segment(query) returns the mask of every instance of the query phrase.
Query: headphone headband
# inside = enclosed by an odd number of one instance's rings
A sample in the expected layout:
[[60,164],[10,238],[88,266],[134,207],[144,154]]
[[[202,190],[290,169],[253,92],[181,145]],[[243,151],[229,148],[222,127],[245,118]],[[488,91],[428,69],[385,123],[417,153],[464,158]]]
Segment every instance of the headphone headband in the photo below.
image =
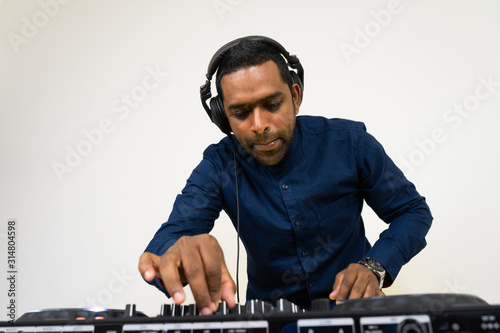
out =
[[[200,95],[203,106],[211,120],[220,128],[222,132],[228,135],[231,133],[231,129],[223,107],[223,104],[219,96],[212,98],[211,89],[211,81],[214,74],[215,74],[224,58],[230,50],[244,40],[257,41],[263,42],[276,49],[287,61],[287,65],[296,71],[290,71],[293,82],[299,85],[302,93],[303,89],[304,75],[304,70],[298,58],[294,55],[290,55],[283,46],[273,39],[263,36],[254,35],[240,38],[227,43],[216,52],[210,61],[207,71],[205,84],[200,87]],[[208,99],[210,99],[210,108],[207,104]]]

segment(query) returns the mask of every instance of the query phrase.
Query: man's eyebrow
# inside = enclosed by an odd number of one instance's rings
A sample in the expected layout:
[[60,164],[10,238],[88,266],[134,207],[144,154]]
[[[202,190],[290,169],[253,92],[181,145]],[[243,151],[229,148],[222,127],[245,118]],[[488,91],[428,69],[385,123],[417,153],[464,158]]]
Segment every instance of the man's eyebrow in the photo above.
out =
[[[278,91],[276,92],[271,94],[261,99],[261,101],[269,100],[277,97],[282,95],[284,94],[280,91]],[[249,103],[238,103],[236,104],[232,104],[228,106],[228,109],[237,109],[243,107],[245,107],[249,105]]]

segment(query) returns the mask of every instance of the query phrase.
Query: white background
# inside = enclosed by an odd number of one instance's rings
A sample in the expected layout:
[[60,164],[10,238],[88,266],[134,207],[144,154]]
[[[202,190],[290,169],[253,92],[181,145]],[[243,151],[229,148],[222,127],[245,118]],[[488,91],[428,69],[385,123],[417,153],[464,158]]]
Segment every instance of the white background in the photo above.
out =
[[[500,102],[500,2],[491,0],[396,1],[196,0],[34,1],[0,0],[0,214],[1,270],[6,273],[7,223],[11,218],[17,221],[17,315],[34,308],[92,306],[123,308],[128,302],[154,317],[166,298],[142,281],[137,271],[137,259],[159,226],[168,217],[174,199],[208,144],[219,141],[223,135],[209,120],[199,102],[199,92],[210,57],[223,44],[241,36],[259,34],[271,37],[299,56],[306,72],[304,101],[300,113],[362,120],[428,201],[435,218],[426,249],[405,266],[388,294],[447,292],[476,294],[491,303],[500,303],[498,254],[500,229],[498,165],[500,161],[498,123]],[[235,273],[235,232],[224,214],[213,231],[223,245],[230,270]],[[385,225],[367,208],[364,214],[370,240],[375,240]],[[6,316],[8,281],[0,276],[0,319]],[[245,259],[243,255],[241,272],[242,296],[245,289]]]

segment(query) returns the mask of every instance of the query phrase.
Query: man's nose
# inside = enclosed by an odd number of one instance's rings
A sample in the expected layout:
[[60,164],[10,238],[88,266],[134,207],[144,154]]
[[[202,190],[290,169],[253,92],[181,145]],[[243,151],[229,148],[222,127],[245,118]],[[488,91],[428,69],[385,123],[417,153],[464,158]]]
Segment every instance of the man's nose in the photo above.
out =
[[252,127],[251,129],[253,133],[258,134],[262,134],[265,132],[270,130],[270,126],[266,112],[257,107],[253,110],[252,117]]

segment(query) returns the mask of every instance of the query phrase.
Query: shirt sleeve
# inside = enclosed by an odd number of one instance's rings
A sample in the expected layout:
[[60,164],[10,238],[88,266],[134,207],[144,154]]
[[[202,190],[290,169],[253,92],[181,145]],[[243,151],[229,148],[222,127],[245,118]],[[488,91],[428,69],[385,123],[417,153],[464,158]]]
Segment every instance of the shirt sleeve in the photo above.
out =
[[360,142],[359,160],[360,166],[359,176],[361,187],[365,201],[383,221],[389,224],[388,228],[380,234],[379,238],[366,255],[373,258],[382,263],[389,275],[384,286],[389,286],[397,276],[402,266],[423,249],[426,245],[425,237],[432,223],[432,215],[424,197],[419,194],[414,186],[388,156],[379,142],[364,130]]
[[[205,157],[194,170],[188,179],[186,185],[180,194],[176,197],[171,214],[166,222],[162,224],[146,248],[144,252],[150,252],[157,255],[161,255],[181,237],[209,233],[212,229],[215,221],[219,216],[222,206],[220,180],[220,173],[213,162]],[[149,282],[165,293],[167,292],[161,282],[156,278],[151,282]]]

